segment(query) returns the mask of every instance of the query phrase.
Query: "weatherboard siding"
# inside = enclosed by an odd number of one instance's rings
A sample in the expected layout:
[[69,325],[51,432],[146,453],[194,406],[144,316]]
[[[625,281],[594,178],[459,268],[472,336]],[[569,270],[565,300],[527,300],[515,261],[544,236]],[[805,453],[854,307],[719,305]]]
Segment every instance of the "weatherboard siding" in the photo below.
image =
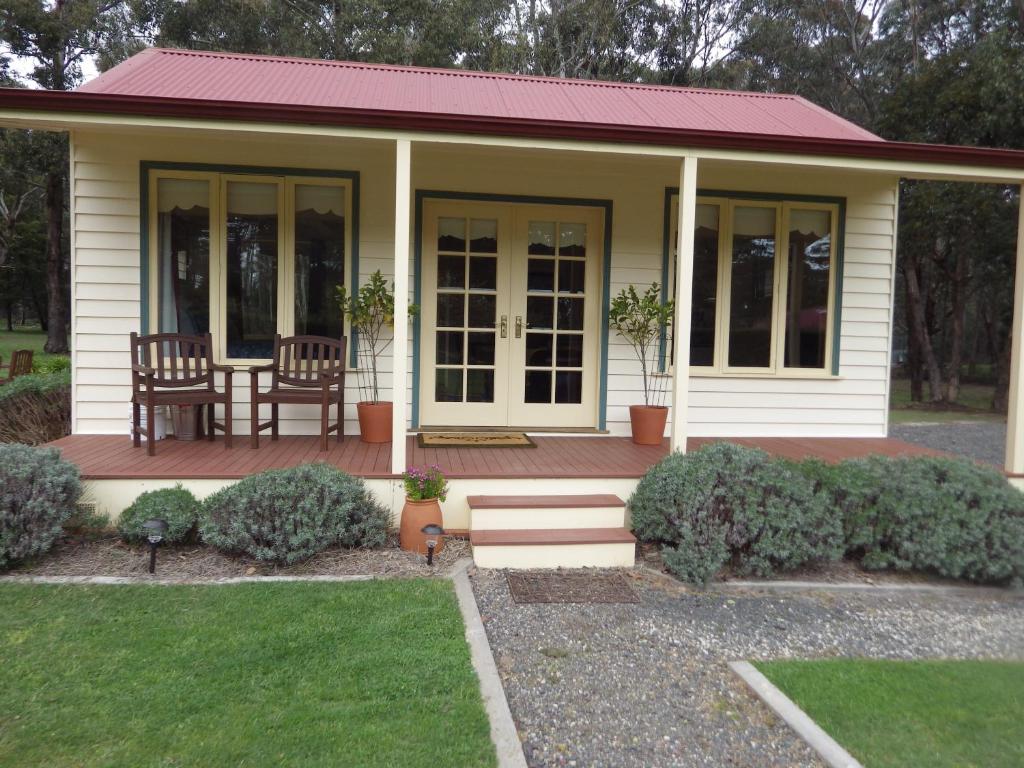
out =
[[[360,172],[360,281],[377,269],[390,278],[393,272],[394,147],[388,142],[272,138],[164,134],[147,137],[78,131],[73,143],[73,303],[75,433],[128,433],[130,379],[128,332],[140,330],[139,205],[139,166],[142,161],[184,162],[347,170]],[[707,162],[698,171],[700,188],[847,197],[847,213],[839,376],[832,378],[692,376],[688,432],[694,436],[729,435],[881,436],[885,432],[895,213],[896,178],[792,167],[738,166]],[[412,188],[458,192],[609,200],[613,207],[610,290],[613,295],[631,283],[640,286],[661,281],[664,188],[678,184],[678,163],[672,159],[413,143]],[[629,346],[613,334],[609,336],[606,424],[612,434],[628,434],[628,406],[641,398],[640,368]],[[282,407],[282,430],[286,435],[318,431],[316,408]],[[237,435],[249,432],[248,374],[236,373],[234,380],[234,428]],[[346,432],[355,434],[356,374],[350,372],[346,400]],[[387,354],[381,363],[385,393],[390,391],[391,359]],[[409,347],[408,414],[411,419],[413,354]]]

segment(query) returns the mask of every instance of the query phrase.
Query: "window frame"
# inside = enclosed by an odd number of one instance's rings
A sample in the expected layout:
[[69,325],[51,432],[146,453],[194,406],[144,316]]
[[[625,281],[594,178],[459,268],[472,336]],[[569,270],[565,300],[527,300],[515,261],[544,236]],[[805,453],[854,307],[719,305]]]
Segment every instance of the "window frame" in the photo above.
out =
[[[343,189],[345,194],[345,258],[341,271],[346,285],[358,278],[358,226],[356,220],[358,209],[358,174],[353,172],[292,169],[205,166],[201,165],[178,167],[174,164],[143,163],[145,199],[141,207],[147,223],[142,229],[147,238],[141,252],[146,273],[143,292],[145,307],[143,327],[148,334],[159,331],[159,203],[158,184],[161,179],[203,180],[209,182],[210,239],[209,312],[210,332],[213,337],[215,362],[242,367],[270,363],[270,358],[232,358],[227,356],[226,345],[227,228],[226,223],[228,182],[277,184],[279,220],[278,238],[277,332],[283,336],[294,335],[295,283],[294,198],[296,186],[309,185],[329,186]],[[342,316],[342,333],[351,340],[352,334],[349,320]],[[357,350],[352,338],[349,355],[354,359]]]
[[[835,197],[699,190],[696,205],[717,205],[719,209],[719,252],[716,310],[714,364],[710,366],[689,366],[690,375],[725,378],[839,378],[837,335],[841,326],[841,299],[846,199]],[[767,207],[776,209],[776,244],[774,264],[770,365],[765,367],[728,366],[728,336],[731,313],[732,245],[735,207]],[[793,210],[828,210],[831,218],[830,259],[824,367],[806,368],[786,366],[784,356],[786,310],[788,295],[789,214]],[[678,188],[667,187],[665,191],[665,209],[662,298],[670,300],[675,277],[675,261],[679,211]],[[660,356],[662,372],[672,373],[674,368],[671,358],[672,328],[662,331]]]

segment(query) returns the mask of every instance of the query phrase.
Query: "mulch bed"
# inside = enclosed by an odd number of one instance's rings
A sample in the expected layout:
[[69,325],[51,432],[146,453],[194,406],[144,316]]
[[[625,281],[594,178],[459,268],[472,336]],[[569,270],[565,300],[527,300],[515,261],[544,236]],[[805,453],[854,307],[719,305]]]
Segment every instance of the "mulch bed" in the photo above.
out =
[[506,576],[513,600],[518,604],[541,603],[584,604],[639,603],[639,597],[621,573],[610,573],[597,571],[566,572],[509,571]]
[[[425,557],[398,549],[397,538],[381,549],[357,549],[331,548],[301,563],[283,567],[256,561],[250,558],[226,555],[204,545],[161,547],[158,551],[155,579],[183,581],[251,576],[332,576],[365,575],[384,577],[408,577],[443,576],[461,558],[469,556],[469,542],[457,539],[447,540],[433,567],[426,566]],[[148,547],[129,545],[112,536],[108,538],[90,539],[67,537],[57,544],[50,553],[34,561],[22,564],[10,574],[41,576],[100,576],[137,577],[142,580],[155,578],[148,574]]]

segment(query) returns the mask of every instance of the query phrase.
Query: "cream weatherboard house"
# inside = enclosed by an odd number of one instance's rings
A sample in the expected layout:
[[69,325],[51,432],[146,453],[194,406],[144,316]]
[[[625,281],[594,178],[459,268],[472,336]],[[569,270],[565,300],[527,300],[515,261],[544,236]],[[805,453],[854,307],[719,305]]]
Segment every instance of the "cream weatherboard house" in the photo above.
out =
[[[0,89],[0,125],[70,133],[72,272],[73,435],[59,445],[81,467],[97,506],[115,515],[142,489],[184,481],[202,495],[254,470],[324,459],[363,477],[394,510],[402,508],[398,474],[413,463],[439,463],[454,480],[444,511],[446,528],[471,532],[478,563],[489,565],[607,565],[633,562],[622,502],[647,467],[665,454],[715,437],[743,440],[786,455],[843,456],[905,449],[886,438],[899,178],[1022,184],[1024,152],[887,142],[798,97],[150,48],[71,93]],[[384,386],[394,404],[393,443],[370,447],[355,438],[356,375],[349,373],[345,441],[320,454],[318,408],[309,405],[282,408],[282,439],[253,451],[244,442],[161,445],[154,458],[130,446],[130,332],[212,332],[217,362],[235,366],[232,422],[235,435],[249,432],[248,366],[267,361],[274,332],[348,336],[352,369],[361,363],[360,348],[332,301],[336,284],[359,286],[377,269],[422,309],[413,319],[398,301],[393,345],[384,362]],[[664,337],[658,363],[671,413],[664,446],[638,447],[629,440],[628,406],[642,402],[640,367],[630,348],[607,329],[608,301],[624,287],[654,284],[677,302],[677,323]],[[537,448],[423,449],[413,434],[434,427],[516,428],[533,435]],[[1024,411],[1020,409],[1024,295],[1018,278],[1007,471],[1024,475]],[[1024,263],[1024,239],[1018,245],[1018,271]]]

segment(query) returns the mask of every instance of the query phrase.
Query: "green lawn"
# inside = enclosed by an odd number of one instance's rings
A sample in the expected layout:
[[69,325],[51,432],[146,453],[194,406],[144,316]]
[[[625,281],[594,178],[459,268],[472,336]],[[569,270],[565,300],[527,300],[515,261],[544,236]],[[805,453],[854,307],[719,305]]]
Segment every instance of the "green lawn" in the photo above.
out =
[[289,583],[218,586],[82,586],[0,585],[0,764],[8,768],[27,766],[444,766],[494,766],[495,756],[452,585],[444,580],[397,580],[336,584]]
[[896,768],[926,766],[930,768],[999,768],[1024,765],[1024,663],[975,661],[931,661],[913,662],[833,659],[817,661],[757,662],[756,666],[867,768]]
[[962,408],[947,410],[939,410],[931,408],[924,404],[913,403],[910,398],[910,382],[906,379],[894,379],[891,386],[890,403],[890,421],[895,424],[906,423],[945,423],[959,421],[1004,421],[1006,416],[990,411],[993,389],[992,385],[970,384],[962,384],[958,403]]
[[0,331],[0,354],[5,364],[9,362],[13,351],[21,349],[30,349],[34,351],[33,360],[35,364],[58,356],[43,352],[43,347],[46,341],[46,334],[37,328],[17,328],[13,331]]

